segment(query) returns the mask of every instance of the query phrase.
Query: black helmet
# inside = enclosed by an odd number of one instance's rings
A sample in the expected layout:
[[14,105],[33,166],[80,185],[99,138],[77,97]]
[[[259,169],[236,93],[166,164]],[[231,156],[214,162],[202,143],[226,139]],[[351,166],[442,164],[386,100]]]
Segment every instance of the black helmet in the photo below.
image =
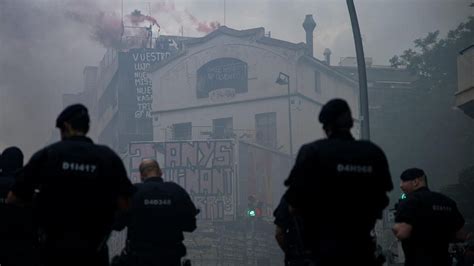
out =
[[90,120],[87,108],[81,104],[75,104],[67,107],[62,111],[56,120],[56,128],[63,128],[65,122],[71,123],[69,124],[75,129],[81,130],[87,133],[89,129],[89,124]]
[[352,128],[353,124],[350,107],[346,101],[342,99],[332,99],[323,106],[319,115],[319,120],[323,125],[325,127],[330,126],[334,126],[338,128]]
[[3,175],[12,174],[16,172],[18,170],[23,167],[23,163],[24,157],[22,151],[17,147],[10,147],[6,149],[5,149],[1,155],[0,158],[0,168]]

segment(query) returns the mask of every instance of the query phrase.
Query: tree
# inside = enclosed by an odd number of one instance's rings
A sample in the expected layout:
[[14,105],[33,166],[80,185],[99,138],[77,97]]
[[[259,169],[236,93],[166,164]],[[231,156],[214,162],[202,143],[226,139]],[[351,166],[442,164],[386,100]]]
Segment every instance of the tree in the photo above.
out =
[[455,95],[457,88],[457,59],[459,52],[474,43],[474,16],[470,16],[466,22],[462,23],[456,28],[448,32],[446,36],[440,37],[440,31],[430,32],[425,37],[414,40],[414,47],[406,50],[400,55],[393,56],[390,60],[392,67],[405,67],[417,77],[416,89],[424,93],[420,99],[410,99],[415,105],[413,117],[403,117],[409,123],[414,124],[413,119],[418,118],[416,125],[411,129],[410,136],[415,145],[409,147],[407,152],[415,152],[419,156],[412,163],[426,169],[436,186],[457,183],[460,172],[473,164],[472,159],[474,155],[474,121],[460,111],[455,109]]
[[429,33],[423,38],[414,40],[414,48],[405,50],[402,54],[393,56],[390,60],[391,66],[397,68],[404,66],[418,77],[417,88],[426,92],[423,102],[417,105],[417,110],[421,115],[420,122],[416,129],[420,136],[417,140],[416,147],[411,149],[418,151],[420,156],[414,164],[424,164],[428,173],[429,178],[435,176],[439,178],[437,182],[443,184],[441,191],[455,199],[467,220],[474,224],[474,211],[471,210],[474,203],[474,166],[472,160],[474,156],[474,122],[461,112],[453,109],[455,105],[455,93],[457,89],[457,59],[459,52],[466,48],[474,43],[474,16],[470,16],[466,22],[460,24],[456,29],[449,31],[445,37],[441,39],[439,31]]
[[415,48],[406,50],[399,56],[396,55],[390,59],[391,67],[396,67],[404,66],[413,73],[417,75],[422,86],[432,89],[441,88],[455,88],[457,84],[457,63],[456,59],[459,52],[470,45],[474,44],[474,16],[470,16],[466,22],[460,24],[456,29],[449,31],[445,38],[439,38],[439,31],[431,32],[424,38],[416,39],[414,43]]

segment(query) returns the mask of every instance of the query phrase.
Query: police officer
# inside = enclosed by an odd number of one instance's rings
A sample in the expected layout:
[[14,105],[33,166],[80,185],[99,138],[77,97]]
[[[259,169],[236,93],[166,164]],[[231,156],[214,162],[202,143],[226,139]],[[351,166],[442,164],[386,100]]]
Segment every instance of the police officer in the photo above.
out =
[[184,189],[175,183],[171,182],[165,182],[162,177],[162,171],[156,161],[151,159],[147,159],[142,161],[139,167],[142,184],[136,184],[136,192],[133,197],[131,210],[118,220],[114,229],[120,230],[127,226],[127,241],[125,251],[117,264],[119,265],[152,266],[158,265],[163,266],[179,266],[181,259],[186,253],[186,249],[182,242],[184,240],[183,232],[193,232],[196,228],[196,216],[198,212],[189,195]]
[[350,133],[353,123],[350,109],[346,101],[339,99],[333,99],[324,105],[319,115],[319,119],[328,138],[319,140],[302,146],[296,159],[295,164],[285,184],[289,187],[285,194],[285,199],[289,203],[291,211],[301,216],[305,232],[303,239],[305,246],[311,250],[315,265],[376,265],[375,253],[375,244],[372,233],[376,220],[381,218],[383,210],[388,204],[387,192],[393,188],[387,161],[383,151],[376,145],[368,141],[356,141]]
[[37,238],[36,229],[33,222],[33,213],[30,206],[19,207],[5,204],[9,192],[14,182],[16,176],[23,166],[23,154],[19,148],[15,147],[6,148],[0,158],[0,249],[0,265],[9,266],[29,266],[37,264]]
[[402,241],[402,245],[405,256],[405,266],[446,266],[451,265],[448,249],[449,243],[453,241],[464,241],[469,238],[469,234],[463,229],[464,219],[458,210],[455,202],[446,196],[439,193],[430,191],[427,185],[427,178],[423,170],[418,168],[411,168],[404,171],[401,175],[401,181],[400,188],[408,196],[400,201],[396,211],[395,224],[393,227],[393,231],[396,237]]
[[15,147],[9,147],[3,151],[0,157],[0,204],[4,204],[7,198],[8,193],[14,183],[15,175],[23,166],[23,154],[19,148]]
[[21,203],[33,201],[35,213],[38,217],[38,221],[41,232],[41,263],[46,266],[52,266],[67,265],[71,266],[88,265],[99,266],[108,265],[108,253],[106,242],[112,227],[115,212],[120,208],[124,209],[128,207],[133,187],[126,174],[124,166],[120,158],[108,147],[94,144],[86,135],[89,129],[89,117],[87,108],[80,104],[75,104],[64,109],[56,120],[56,126],[60,129],[61,141],[48,146],[34,154],[15,183],[8,197],[7,203]]

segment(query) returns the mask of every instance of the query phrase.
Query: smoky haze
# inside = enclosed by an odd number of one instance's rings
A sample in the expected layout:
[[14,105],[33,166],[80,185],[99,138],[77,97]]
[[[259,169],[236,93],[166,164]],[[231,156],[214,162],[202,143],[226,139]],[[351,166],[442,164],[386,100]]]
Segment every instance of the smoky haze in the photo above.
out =
[[[104,53],[104,46],[111,46],[110,28],[114,28],[116,34],[121,11],[120,2],[109,0],[95,1],[23,0],[17,1],[5,0],[0,2],[0,55],[1,59],[0,100],[0,149],[13,144],[25,149],[27,156],[41,146],[49,139],[55,117],[62,107],[61,94],[77,91],[82,88],[82,70],[85,65],[97,65]],[[296,42],[304,41],[304,32],[301,27],[302,19],[305,14],[314,14],[317,25],[314,37],[315,57],[321,58],[324,48],[331,48],[335,65],[340,57],[355,55],[346,4],[327,0],[317,1],[246,1],[227,1],[224,16],[224,1],[209,0],[204,1],[155,1],[143,2],[123,1],[126,15],[135,9],[142,10],[144,14],[151,14],[160,25],[162,34],[202,36],[225,22],[227,26],[238,29],[252,28],[263,26],[276,38]],[[410,47],[413,40],[438,29],[445,33],[464,20],[470,13],[468,0],[435,1],[415,0],[396,1],[380,0],[365,0],[356,2],[367,56],[373,57],[375,63],[386,64],[390,57]]]
[[1,60],[0,77],[1,102],[0,125],[0,149],[12,145],[16,145],[23,149],[27,156],[40,147],[44,145],[50,136],[54,125],[54,119],[62,107],[61,94],[79,90],[82,86],[81,75],[84,65],[95,64],[100,59],[103,53],[103,48],[91,39],[91,30],[87,25],[78,23],[67,16],[67,3],[56,1],[31,1],[27,0],[15,1],[0,1],[0,56]]
[[[37,150],[53,139],[54,120],[63,107],[62,96],[66,93],[80,93],[83,89],[83,71],[85,66],[98,66],[108,48],[122,48],[122,33],[134,30],[123,26],[147,26],[153,24],[152,35],[182,35],[186,37],[202,37],[223,25],[238,30],[265,27],[265,33],[273,38],[295,43],[306,42],[302,24],[306,14],[312,14],[317,25],[314,32],[314,57],[322,61],[324,49],[329,48],[332,52],[332,65],[337,66],[341,57],[355,57],[355,51],[351,25],[345,0],[176,0],[146,1],[124,0],[122,10],[121,0],[0,0],[0,152],[6,147],[15,145],[23,150],[27,159]],[[374,65],[388,65],[391,57],[411,48],[415,39],[424,37],[430,32],[440,30],[442,37],[473,14],[474,8],[470,8],[471,0],[356,0],[356,7],[363,38],[365,57],[372,57]],[[458,152],[464,143],[473,143],[473,134],[465,134],[454,140],[448,131],[454,126],[457,132],[471,132],[474,121],[461,113],[431,112],[439,106],[433,99],[430,106],[424,101],[421,107],[413,110],[414,116],[423,111],[429,119],[419,122],[432,125],[426,137],[422,133],[412,134],[413,127],[397,135],[409,139],[413,143],[420,140],[420,145],[409,145],[390,140],[391,148],[399,157],[387,153],[387,157],[393,161],[392,175],[395,187],[400,173],[404,168],[418,166],[425,169],[435,190],[442,185],[457,182],[458,173],[462,168],[472,165],[472,156],[460,156]],[[262,82],[267,76],[258,80],[269,90],[280,90],[286,92],[286,87],[274,83],[280,65],[271,70],[265,69],[266,73],[275,72],[275,76]],[[274,198],[279,199],[284,189],[282,180],[270,180],[270,176],[266,176],[268,182],[274,182]],[[302,136],[300,128],[294,128],[295,139]],[[257,161],[250,158],[249,163],[255,163],[255,169],[261,168]],[[285,135],[289,130],[284,127],[278,134]],[[461,121],[462,125],[455,125],[451,121]],[[315,119],[303,123],[318,123]],[[251,76],[252,82],[260,78]],[[292,153],[297,154],[296,144]],[[444,106],[455,105],[445,102]]]
[[[12,145],[19,146],[25,153],[27,158],[50,139],[54,124],[54,119],[62,107],[62,94],[81,91],[82,87],[82,71],[85,65],[97,65],[105,51],[104,47],[115,47],[120,33],[120,25],[121,7],[119,1],[106,0],[100,1],[75,1],[45,0],[41,1],[27,0],[6,0],[0,2],[0,56],[1,60],[0,77],[0,150]],[[200,35],[210,32],[220,25],[216,21],[202,21],[185,9],[177,10],[172,1],[161,1],[149,6],[154,9],[156,15],[170,14],[172,20],[164,24],[163,32],[176,33],[181,28],[174,25],[186,21],[186,32],[192,31]],[[146,10],[148,5],[141,3],[135,4],[125,1],[124,10],[131,11],[135,8]]]

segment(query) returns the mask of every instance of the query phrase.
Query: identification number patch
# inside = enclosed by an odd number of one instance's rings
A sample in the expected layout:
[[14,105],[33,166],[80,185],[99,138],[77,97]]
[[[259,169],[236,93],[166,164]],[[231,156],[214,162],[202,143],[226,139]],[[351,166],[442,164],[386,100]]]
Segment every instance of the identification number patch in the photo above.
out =
[[97,166],[93,164],[78,163],[72,162],[68,162],[64,161],[62,164],[62,170],[69,171],[75,171],[92,173],[96,171]]
[[172,204],[172,200],[170,199],[145,199],[144,201],[144,205],[148,205],[163,206],[163,205],[168,206]]
[[432,209],[435,211],[442,211],[451,212],[452,210],[453,209],[449,206],[439,205],[432,205]]
[[337,171],[339,172],[343,172],[362,173],[372,173],[373,171],[373,167],[370,165],[365,165],[347,164],[338,164],[337,167]]

